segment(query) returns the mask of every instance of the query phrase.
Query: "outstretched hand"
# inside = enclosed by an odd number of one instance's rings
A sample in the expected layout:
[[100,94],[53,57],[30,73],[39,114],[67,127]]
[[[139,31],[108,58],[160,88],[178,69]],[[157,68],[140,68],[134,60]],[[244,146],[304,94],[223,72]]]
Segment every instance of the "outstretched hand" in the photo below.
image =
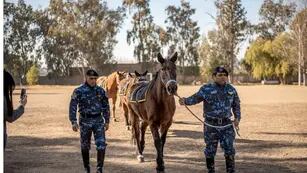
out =
[[181,105],[185,105],[185,98],[183,97],[184,98],[179,98],[179,104]]

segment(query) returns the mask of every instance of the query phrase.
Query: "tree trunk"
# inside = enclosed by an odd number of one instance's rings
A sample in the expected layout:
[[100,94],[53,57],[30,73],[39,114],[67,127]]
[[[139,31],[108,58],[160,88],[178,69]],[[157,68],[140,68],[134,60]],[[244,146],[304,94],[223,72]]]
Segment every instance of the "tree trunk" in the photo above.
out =
[[307,86],[306,79],[306,70],[303,70],[303,86]]

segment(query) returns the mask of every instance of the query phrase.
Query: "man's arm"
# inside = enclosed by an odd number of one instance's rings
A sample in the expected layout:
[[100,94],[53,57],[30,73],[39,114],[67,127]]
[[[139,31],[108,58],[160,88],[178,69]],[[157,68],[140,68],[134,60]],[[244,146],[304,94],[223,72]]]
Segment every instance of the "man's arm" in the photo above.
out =
[[105,121],[105,123],[109,123],[110,115],[110,110],[108,98],[105,91],[103,90],[102,89],[103,94],[102,92],[102,110]]
[[199,103],[204,100],[203,94],[204,95],[203,87],[201,87],[199,91],[191,96],[187,98],[184,99],[184,104],[187,105],[194,105]]
[[77,115],[78,100],[79,102],[78,95],[78,91],[79,90],[75,89],[71,97],[69,109],[69,120],[71,121],[72,125],[76,124],[77,122],[76,113]]
[[235,119],[237,119],[239,122],[241,119],[241,114],[240,103],[240,99],[236,90],[235,89],[234,95],[234,99],[232,105],[232,109]]

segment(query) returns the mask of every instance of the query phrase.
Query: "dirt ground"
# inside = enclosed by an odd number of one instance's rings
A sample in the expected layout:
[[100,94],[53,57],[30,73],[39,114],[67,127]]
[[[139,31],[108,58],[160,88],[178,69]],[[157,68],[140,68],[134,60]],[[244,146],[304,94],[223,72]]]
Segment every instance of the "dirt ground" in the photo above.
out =
[[[241,137],[236,138],[236,165],[238,173],[282,173],[307,172],[307,87],[287,86],[236,86],[241,99],[242,119],[240,126]],[[8,143],[4,155],[4,166],[7,173],[21,172],[38,173],[79,173],[83,172],[79,140],[79,133],[72,132],[68,116],[68,106],[71,94],[75,86],[36,86],[28,89],[28,103],[26,107],[26,113],[17,121],[8,125]],[[203,152],[204,144],[202,126],[197,120],[192,117],[184,107],[179,106],[177,101],[177,107],[173,124],[170,129],[165,147],[165,160],[166,172],[173,173],[190,173],[205,172],[205,164]],[[135,147],[130,144],[130,132],[126,131],[121,110],[117,108],[117,115],[120,121],[111,123],[107,136],[108,144],[105,165],[105,173],[155,173],[155,151],[151,133],[147,131],[144,163],[137,163],[135,152]],[[179,96],[189,96],[198,90],[200,86],[179,86]],[[222,151],[219,148],[216,160],[216,166],[217,172],[225,172],[225,163]],[[92,142],[91,167],[95,170],[96,160],[95,146]],[[202,103],[191,108],[197,115],[202,116]],[[15,101],[18,100],[18,89],[15,94]]]

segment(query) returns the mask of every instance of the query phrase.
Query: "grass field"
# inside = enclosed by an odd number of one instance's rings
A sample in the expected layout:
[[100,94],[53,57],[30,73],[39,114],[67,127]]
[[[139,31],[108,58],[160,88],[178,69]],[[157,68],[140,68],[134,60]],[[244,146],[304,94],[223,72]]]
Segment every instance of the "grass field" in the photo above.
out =
[[[240,126],[241,138],[236,138],[236,165],[238,173],[282,173],[307,172],[307,87],[287,86],[236,86],[241,99],[242,119]],[[79,133],[72,132],[68,116],[68,108],[71,93],[75,87],[69,86],[37,86],[28,88],[28,103],[26,107],[26,113],[17,121],[8,125],[8,142],[4,158],[5,172],[10,173],[18,172],[41,173],[79,173],[83,172],[79,140]],[[174,121],[169,131],[164,151],[166,172],[173,173],[200,173],[205,171],[205,164],[203,152],[204,144],[202,126],[184,107],[178,105],[178,100]],[[125,129],[122,112],[118,107],[117,114],[120,122],[111,122],[107,137],[108,144],[105,165],[105,173],[148,173],[155,172],[155,150],[151,134],[147,130],[145,152],[145,163],[140,163],[136,160],[135,147],[130,144],[130,132]],[[189,96],[198,90],[200,86],[179,86],[179,96]],[[217,172],[225,172],[225,163],[222,151],[219,148],[216,160],[216,166]],[[95,169],[96,161],[95,145],[92,143],[91,163],[92,169]],[[202,116],[202,104],[190,107],[197,115]],[[15,101],[17,106],[18,92],[16,90]]]

